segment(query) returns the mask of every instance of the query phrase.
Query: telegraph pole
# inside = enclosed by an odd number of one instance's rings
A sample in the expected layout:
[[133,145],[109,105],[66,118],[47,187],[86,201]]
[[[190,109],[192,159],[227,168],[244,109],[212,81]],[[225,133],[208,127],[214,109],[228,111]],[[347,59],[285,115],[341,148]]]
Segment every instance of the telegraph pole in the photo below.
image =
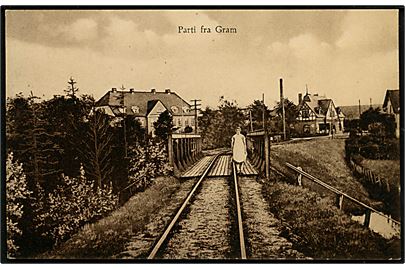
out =
[[250,123],[250,128],[252,133],[253,131],[253,126],[252,117],[252,113],[250,109],[249,111]]
[[197,134],[198,132],[198,114],[199,108],[197,107],[202,105],[197,103],[198,102],[202,101],[199,99],[193,99],[195,100],[190,100],[193,102],[194,102],[193,108],[194,106],[194,112],[195,124],[194,133]]
[[285,110],[284,105],[283,88],[283,80],[284,79],[280,78],[280,100],[282,107],[282,115],[283,131],[283,137],[285,141],[286,139],[286,135],[285,118]]
[[361,107],[360,98],[358,101],[358,105],[359,117],[361,114]]
[[265,96],[263,92],[262,97],[262,119],[263,121],[262,120],[263,131],[265,131]]

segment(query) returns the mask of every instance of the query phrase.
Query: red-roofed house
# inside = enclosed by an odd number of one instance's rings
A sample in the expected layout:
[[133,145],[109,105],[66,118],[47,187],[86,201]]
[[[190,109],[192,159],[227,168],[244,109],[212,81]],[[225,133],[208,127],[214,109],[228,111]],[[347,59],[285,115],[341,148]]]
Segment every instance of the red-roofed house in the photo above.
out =
[[136,119],[138,119],[143,127],[147,129],[148,134],[154,135],[154,128],[153,123],[156,122],[160,114],[165,111],[168,110],[173,117],[173,125],[177,128],[176,132],[183,132],[186,126],[194,127],[195,123],[194,114],[192,110],[191,105],[174,92],[167,88],[164,92],[159,92],[154,89],[150,91],[140,91],[132,89],[128,91],[119,90],[113,88],[109,91],[95,103],[95,110],[102,110],[109,115],[119,117],[124,113],[128,115],[134,115]]
[[308,93],[303,97],[300,92],[298,98],[299,100],[297,121],[294,127],[297,133],[310,135],[321,134],[330,134],[333,129],[333,133],[343,133],[343,124],[345,116],[339,107],[335,107],[333,100],[314,94],[312,95]]
[[394,116],[395,117],[396,129],[395,133],[397,138],[401,137],[400,136],[400,94],[399,90],[387,90],[386,93],[384,100],[383,107],[383,111]]

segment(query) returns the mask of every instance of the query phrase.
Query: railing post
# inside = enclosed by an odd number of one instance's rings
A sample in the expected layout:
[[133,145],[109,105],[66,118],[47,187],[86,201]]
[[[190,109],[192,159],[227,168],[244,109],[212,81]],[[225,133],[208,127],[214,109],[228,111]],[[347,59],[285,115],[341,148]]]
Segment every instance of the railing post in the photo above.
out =
[[344,197],[343,194],[336,194],[336,204],[339,209],[342,210],[343,206],[343,201]]
[[265,152],[264,150],[265,158],[265,173],[267,181],[269,179],[270,167],[269,147],[269,138],[267,132],[265,132],[264,137],[264,144]]
[[364,225],[365,227],[369,227],[370,223],[371,215],[371,211],[370,209],[366,209],[365,216]]
[[173,143],[172,134],[169,134],[168,139],[168,156],[169,164],[173,167],[174,167],[173,154]]
[[[303,174],[299,173],[297,178],[297,182],[298,186],[302,186],[302,175]],[[301,167],[297,167],[297,169],[302,170],[302,168]]]

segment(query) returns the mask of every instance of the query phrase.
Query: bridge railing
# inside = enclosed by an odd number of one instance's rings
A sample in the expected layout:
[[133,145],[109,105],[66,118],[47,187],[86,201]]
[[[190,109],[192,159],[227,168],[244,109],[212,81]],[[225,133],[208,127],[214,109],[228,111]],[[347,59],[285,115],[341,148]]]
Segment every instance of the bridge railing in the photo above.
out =
[[297,186],[303,186],[303,178],[307,179],[316,184],[325,190],[333,193],[336,197],[336,206],[340,209],[342,209],[344,200],[345,199],[364,208],[365,210],[364,226],[369,227],[370,223],[371,213],[377,214],[381,216],[393,225],[399,229],[401,223],[399,221],[395,220],[381,212],[362,202],[356,199],[319,179],[304,171],[303,171],[301,167],[297,167],[289,163],[285,163],[287,167],[297,173]]
[[170,165],[173,166],[176,175],[181,171],[182,171],[201,158],[202,154],[202,140],[200,135],[194,134],[170,134],[168,140],[168,157]]
[[270,164],[270,137],[268,133],[264,131],[259,131],[255,132],[247,133],[247,146],[250,157],[252,163],[260,172],[264,173],[265,177],[269,180]]

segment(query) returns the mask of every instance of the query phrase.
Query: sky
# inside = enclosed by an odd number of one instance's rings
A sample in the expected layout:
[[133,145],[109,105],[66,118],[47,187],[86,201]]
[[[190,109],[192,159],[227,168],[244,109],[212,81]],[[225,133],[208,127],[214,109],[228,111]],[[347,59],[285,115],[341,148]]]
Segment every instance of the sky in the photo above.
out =
[[[70,77],[76,79],[80,94],[91,94],[97,100],[113,87],[149,91],[153,87],[160,91],[169,88],[187,100],[200,99],[203,106],[217,107],[220,96],[236,101],[240,106],[246,106],[265,94],[265,102],[271,108],[279,98],[279,79],[283,78],[284,96],[297,103],[298,92],[305,93],[306,85],[310,93],[317,93],[333,99],[336,106],[348,105],[365,104],[382,104],[386,89],[399,89],[398,10],[368,10],[114,10],[96,10],[90,11],[70,10],[7,10],[6,16],[6,96],[11,97],[20,92],[27,96],[31,91],[46,100],[54,95],[63,95]],[[237,33],[217,33],[213,30],[217,26],[236,29]],[[178,33],[179,26],[188,27],[196,26],[197,33]],[[201,25],[211,29],[211,33],[199,33]]]

